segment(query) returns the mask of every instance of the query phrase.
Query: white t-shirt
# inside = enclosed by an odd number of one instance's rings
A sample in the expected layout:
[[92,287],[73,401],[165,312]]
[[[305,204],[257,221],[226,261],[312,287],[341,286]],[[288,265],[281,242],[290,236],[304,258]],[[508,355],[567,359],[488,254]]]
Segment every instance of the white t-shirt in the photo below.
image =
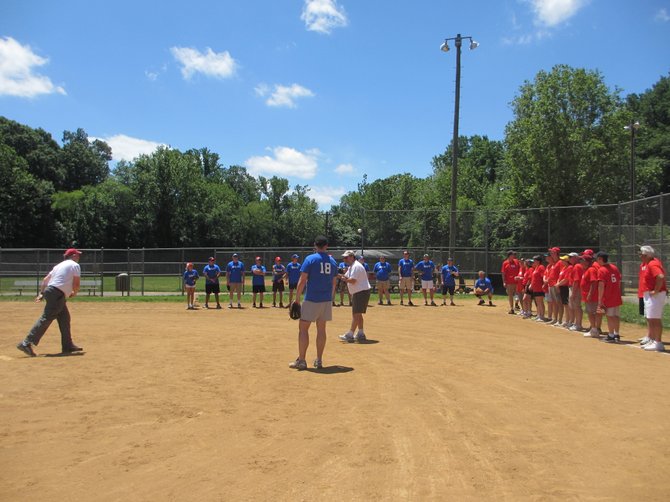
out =
[[349,268],[345,274],[345,277],[352,278],[356,280],[354,283],[347,282],[348,292],[353,295],[358,292],[370,289],[367,273],[362,264],[356,260]]
[[55,266],[50,273],[51,277],[47,285],[56,287],[62,291],[66,297],[69,297],[73,290],[73,281],[75,276],[80,277],[81,273],[79,264],[73,260],[67,259]]

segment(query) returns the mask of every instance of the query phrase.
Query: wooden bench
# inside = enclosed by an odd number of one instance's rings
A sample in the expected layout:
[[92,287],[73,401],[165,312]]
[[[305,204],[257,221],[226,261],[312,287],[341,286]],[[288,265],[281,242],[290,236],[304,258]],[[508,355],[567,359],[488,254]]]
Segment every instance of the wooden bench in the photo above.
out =
[[[22,296],[22,292],[24,289],[29,290],[33,290],[37,293],[41,281],[35,280],[17,280],[11,289],[19,291],[19,295]],[[88,290],[89,297],[93,292],[94,297],[97,291],[101,288],[102,281],[98,279],[94,280],[80,280],[80,290]]]

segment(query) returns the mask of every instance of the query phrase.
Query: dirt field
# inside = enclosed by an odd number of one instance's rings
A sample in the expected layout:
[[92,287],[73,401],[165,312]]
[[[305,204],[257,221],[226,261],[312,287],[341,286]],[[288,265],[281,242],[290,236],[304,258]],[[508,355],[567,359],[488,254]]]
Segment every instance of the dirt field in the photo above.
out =
[[[3,323],[0,338],[0,501],[267,500],[669,500],[670,443],[668,438],[670,355],[644,352],[625,345],[613,346],[506,314],[504,306],[489,309],[470,302],[460,307],[371,307],[366,318],[369,344],[343,344],[335,338],[348,328],[349,309],[336,309],[322,371],[297,372],[286,366],[297,354],[297,323],[280,309],[186,311],[180,303],[72,303],[74,341],[87,349],[83,356],[58,357],[59,335],[55,323],[36,350],[42,356],[29,359],[14,348],[40,312],[41,306],[27,303],[2,303]],[[643,335],[643,329],[625,325],[621,333],[626,343]],[[312,342],[307,360],[315,356]]]

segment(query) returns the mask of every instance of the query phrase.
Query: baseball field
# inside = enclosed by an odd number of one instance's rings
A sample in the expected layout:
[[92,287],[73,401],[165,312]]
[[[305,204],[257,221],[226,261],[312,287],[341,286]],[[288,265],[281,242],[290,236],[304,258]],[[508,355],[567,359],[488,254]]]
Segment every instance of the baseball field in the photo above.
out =
[[[622,325],[622,344],[610,345],[570,332],[507,315],[505,306],[480,307],[468,298],[455,307],[371,306],[366,317],[367,344],[344,344],[336,338],[348,328],[350,311],[337,307],[329,331],[323,370],[294,371],[287,364],[297,356],[297,322],[289,320],[286,309],[186,310],[182,303],[71,302],[74,341],[86,350],[82,355],[62,356],[55,322],[37,349],[39,357],[29,359],[15,348],[43,307],[29,302],[5,302],[0,342],[0,473],[0,501],[76,501],[379,500],[668,500],[670,485],[669,397],[670,355],[640,351],[634,342],[645,333],[641,326]],[[313,337],[307,360],[314,358]]]

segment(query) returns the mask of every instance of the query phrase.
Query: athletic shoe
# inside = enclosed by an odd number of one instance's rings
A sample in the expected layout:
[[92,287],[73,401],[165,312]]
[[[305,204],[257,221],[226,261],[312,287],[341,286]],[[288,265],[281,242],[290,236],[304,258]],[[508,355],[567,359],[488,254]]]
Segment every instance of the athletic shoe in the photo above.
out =
[[27,344],[27,345],[22,342],[20,342],[16,347],[17,347],[17,349],[21,351],[30,357],[36,357],[36,353],[34,352],[32,348],[32,344]]
[[204,308],[207,309],[209,309],[210,308],[208,304],[205,304]]
[[456,304],[452,301],[450,304],[450,306],[456,306]]
[[276,308],[276,303],[273,302],[272,307],[275,308]]
[[589,337],[598,339],[600,336],[597,331],[598,330],[592,330],[582,335],[585,337]]
[[253,303],[252,306],[254,308],[256,308],[256,303]]
[[648,351],[657,351],[661,352],[665,351],[665,348],[663,343],[658,341],[652,341],[652,342],[648,344],[643,347],[643,350]]
[[426,306],[428,306],[428,302],[426,300],[424,304]]
[[220,304],[217,304],[216,310],[217,309],[221,309],[222,308]]
[[228,308],[230,309],[234,308],[233,307],[232,301],[231,304],[230,302]]
[[652,341],[647,335],[639,340],[640,344],[641,345],[645,345]]
[[480,306],[485,304],[485,301],[481,299],[480,299],[478,303],[479,306],[480,304]]
[[402,299],[400,302],[401,303],[399,304],[404,306],[404,303]]
[[77,346],[73,344],[73,345],[70,346],[62,349],[62,353],[70,353],[83,351],[83,348]]
[[414,306],[414,305],[411,300],[409,301],[408,302],[409,307],[410,306]]
[[360,332],[355,335],[355,341],[359,342],[359,343],[368,341],[367,340],[366,336],[364,333],[360,333]]
[[261,301],[259,308],[264,308],[263,304]]
[[620,340],[620,338],[618,334],[610,334],[608,333],[606,337],[601,341],[608,343],[618,343]]
[[238,309],[241,309],[242,308],[240,303],[238,303],[237,306]]
[[379,300],[381,301],[378,301],[378,305],[383,305],[384,304],[383,301]]
[[289,367],[294,369],[301,370],[306,370],[307,368],[307,364],[305,360],[300,360],[299,358],[294,361],[290,363],[289,362]]
[[337,307],[336,301],[335,303],[333,300],[332,305],[332,306]]
[[491,302],[490,300],[488,305],[493,307],[494,306],[495,306],[492,301]]
[[444,306],[446,306],[446,301],[443,301],[441,305]]
[[574,332],[575,331],[581,331],[582,328],[579,326],[573,324],[569,329],[569,330]]
[[520,310],[520,305],[517,303],[516,303],[514,308],[517,310]]
[[655,340],[650,339],[643,344],[641,344],[641,348],[643,348],[647,346],[648,345],[655,343]]
[[514,315],[515,313],[516,312],[512,309],[508,311],[508,314],[510,314]]
[[345,333],[347,334],[340,335],[339,338],[341,340],[349,343],[353,343],[355,340],[354,335],[350,333]]
[[430,305],[433,306],[437,306],[437,304],[433,301],[431,301]]
[[392,305],[391,301],[389,301],[391,300],[387,301],[387,305]]
[[314,368],[318,369],[322,369],[323,367],[323,365],[322,360],[317,358],[317,359],[314,360],[313,364]]

